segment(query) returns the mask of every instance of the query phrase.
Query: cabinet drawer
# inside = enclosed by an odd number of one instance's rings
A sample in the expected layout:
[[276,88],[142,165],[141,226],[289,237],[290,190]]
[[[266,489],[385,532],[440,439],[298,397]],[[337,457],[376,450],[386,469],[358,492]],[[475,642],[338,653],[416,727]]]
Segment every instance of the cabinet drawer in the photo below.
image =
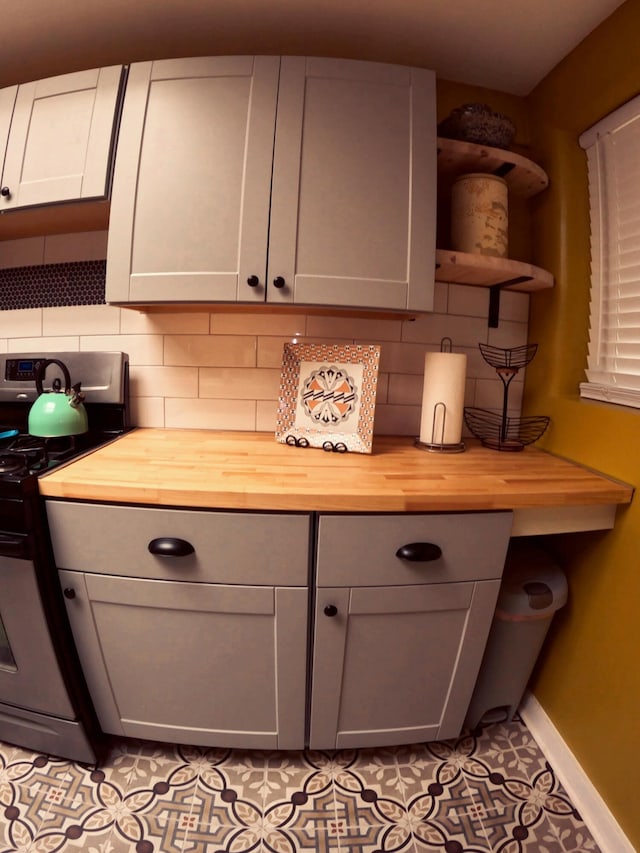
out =
[[[512,512],[473,513],[362,515],[321,515],[319,519],[317,565],[317,581],[319,586],[352,586],[401,585],[501,578],[511,528]],[[409,555],[416,559],[403,558],[396,553],[401,547],[424,544],[438,546],[434,548],[412,548]]]
[[[309,515],[179,510],[55,501],[49,500],[46,505],[57,568],[105,574],[156,579],[233,584],[304,586],[308,580],[309,548]],[[149,552],[149,543],[158,538],[182,539],[193,546],[194,552],[183,556],[160,556]]]

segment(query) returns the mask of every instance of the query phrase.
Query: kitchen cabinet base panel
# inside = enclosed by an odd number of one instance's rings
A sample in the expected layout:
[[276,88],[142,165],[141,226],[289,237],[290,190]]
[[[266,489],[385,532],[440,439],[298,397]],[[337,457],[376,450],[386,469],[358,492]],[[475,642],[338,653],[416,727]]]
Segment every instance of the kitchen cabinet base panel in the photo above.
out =
[[[110,734],[118,734],[130,737],[169,743],[178,743],[206,747],[217,747],[251,749],[280,749],[277,732],[255,732],[201,729],[190,729],[184,726],[155,725],[140,721],[124,719],[122,723],[122,730]],[[296,745],[288,748],[295,749],[304,749],[304,737]]]

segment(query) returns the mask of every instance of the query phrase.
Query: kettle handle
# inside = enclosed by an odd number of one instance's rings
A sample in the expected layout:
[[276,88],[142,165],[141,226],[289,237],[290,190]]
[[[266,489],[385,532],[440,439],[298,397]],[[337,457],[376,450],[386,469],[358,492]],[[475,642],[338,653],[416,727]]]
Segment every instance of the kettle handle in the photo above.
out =
[[38,395],[43,394],[43,380],[48,366],[52,364],[57,364],[62,370],[65,382],[65,394],[68,396],[71,390],[71,381],[68,369],[64,363],[57,359],[47,359],[38,363],[35,375],[35,382]]

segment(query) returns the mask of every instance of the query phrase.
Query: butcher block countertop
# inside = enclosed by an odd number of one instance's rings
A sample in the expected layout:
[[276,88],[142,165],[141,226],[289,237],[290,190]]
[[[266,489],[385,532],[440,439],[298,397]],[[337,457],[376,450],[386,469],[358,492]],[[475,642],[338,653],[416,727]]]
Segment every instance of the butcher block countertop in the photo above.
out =
[[292,447],[276,442],[273,433],[230,432],[199,430],[138,428],[87,455],[40,478],[40,493],[47,497],[165,506],[283,511],[390,512],[514,510],[514,535],[612,527],[616,505],[631,502],[633,488],[531,446],[520,452],[497,452],[470,441],[463,454],[431,453],[416,447],[410,437],[375,437],[372,454],[325,452],[321,449]]

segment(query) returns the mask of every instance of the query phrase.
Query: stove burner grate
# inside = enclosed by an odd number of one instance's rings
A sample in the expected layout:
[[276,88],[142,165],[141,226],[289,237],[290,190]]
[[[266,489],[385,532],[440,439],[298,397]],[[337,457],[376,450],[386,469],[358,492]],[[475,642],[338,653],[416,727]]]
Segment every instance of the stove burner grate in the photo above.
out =
[[26,470],[25,458],[20,455],[10,455],[6,456],[0,456],[0,476],[8,474],[12,474]]

